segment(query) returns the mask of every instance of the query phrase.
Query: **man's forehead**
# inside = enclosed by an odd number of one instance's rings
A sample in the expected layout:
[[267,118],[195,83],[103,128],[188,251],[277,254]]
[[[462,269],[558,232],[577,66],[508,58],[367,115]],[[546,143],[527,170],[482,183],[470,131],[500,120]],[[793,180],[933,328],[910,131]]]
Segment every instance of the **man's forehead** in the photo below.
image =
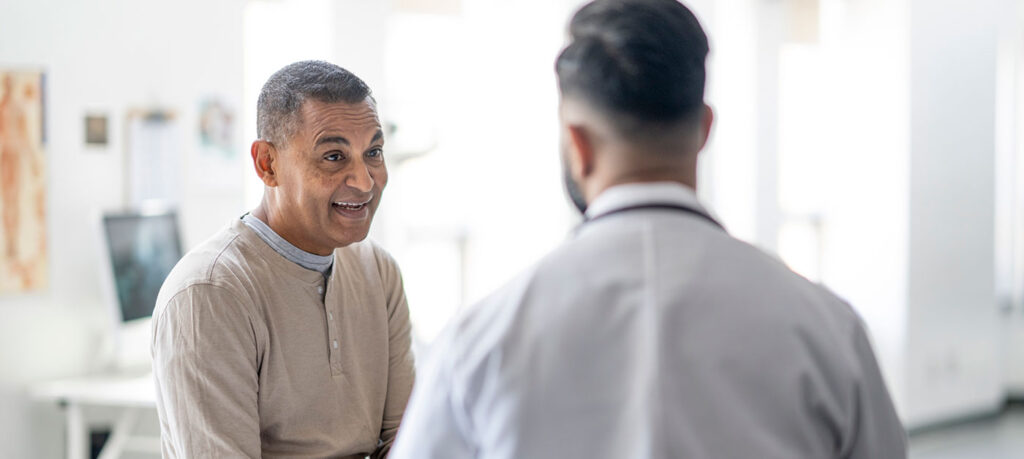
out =
[[380,128],[380,122],[375,102],[368,97],[366,100],[354,103],[344,102],[325,102],[313,99],[304,100],[300,113],[300,121],[304,126],[318,129],[330,126],[339,129],[355,129]]
[[356,102],[347,102],[343,101],[333,102],[328,102],[312,98],[308,98],[303,101],[300,111],[304,114],[314,114],[317,112],[345,112],[355,114],[366,114],[371,111],[376,117],[377,107],[377,103],[368,95],[366,99]]

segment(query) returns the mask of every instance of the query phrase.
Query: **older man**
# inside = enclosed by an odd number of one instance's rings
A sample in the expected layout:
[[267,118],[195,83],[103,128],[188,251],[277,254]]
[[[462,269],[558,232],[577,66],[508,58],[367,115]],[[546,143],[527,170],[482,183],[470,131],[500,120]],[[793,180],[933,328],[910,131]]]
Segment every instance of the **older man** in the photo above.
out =
[[711,128],[712,113],[703,100],[708,42],[694,14],[674,0],[596,0],[577,12],[569,26],[571,41],[555,63],[562,97],[560,113],[568,190],[586,219],[576,236],[515,281],[459,317],[436,343],[415,391],[392,456],[396,458],[764,458],[905,458],[905,437],[858,315],[838,297],[798,276],[771,257],[729,235],[696,198],[697,157]]
[[404,411],[413,381],[408,310],[398,266],[385,251],[365,239],[388,178],[383,155],[384,138],[375,103],[366,84],[347,70],[326,62],[308,61],[288,65],[269,78],[258,100],[258,137],[250,149],[255,170],[266,186],[262,203],[187,254],[171,273],[160,292],[154,317],[153,357],[164,457],[386,457]]

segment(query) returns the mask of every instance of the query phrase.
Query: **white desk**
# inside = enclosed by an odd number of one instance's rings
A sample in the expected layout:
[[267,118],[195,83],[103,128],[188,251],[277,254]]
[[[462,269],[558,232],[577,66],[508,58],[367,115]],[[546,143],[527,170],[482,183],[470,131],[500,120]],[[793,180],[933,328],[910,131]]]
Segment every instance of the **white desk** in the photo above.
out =
[[64,408],[67,428],[67,459],[88,459],[88,426],[83,411],[84,406],[111,407],[121,409],[121,414],[100,454],[99,459],[117,459],[124,451],[133,451],[160,454],[160,442],[158,437],[132,435],[139,413],[144,410],[156,408],[155,389],[151,374],[140,376],[110,375],[76,378],[42,383],[32,387],[32,397],[37,401],[55,401]]

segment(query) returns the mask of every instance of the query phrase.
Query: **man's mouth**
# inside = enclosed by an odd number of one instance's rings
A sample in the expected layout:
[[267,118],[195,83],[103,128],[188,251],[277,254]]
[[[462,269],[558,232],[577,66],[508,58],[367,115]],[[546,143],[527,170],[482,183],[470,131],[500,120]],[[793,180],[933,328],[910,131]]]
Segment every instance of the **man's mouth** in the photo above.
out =
[[370,200],[362,202],[347,202],[337,201],[332,203],[333,207],[349,210],[361,210],[369,204]]
[[332,207],[337,211],[346,217],[360,219],[368,216],[368,204],[372,201],[372,197],[362,201],[336,201],[332,202]]

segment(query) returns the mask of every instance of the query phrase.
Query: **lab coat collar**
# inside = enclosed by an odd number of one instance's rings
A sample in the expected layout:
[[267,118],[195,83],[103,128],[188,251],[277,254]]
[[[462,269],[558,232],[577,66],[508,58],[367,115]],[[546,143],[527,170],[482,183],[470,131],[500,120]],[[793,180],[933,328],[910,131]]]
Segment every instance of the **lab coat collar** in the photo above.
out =
[[585,215],[586,219],[592,219],[615,210],[635,205],[651,203],[672,203],[692,208],[714,217],[700,202],[694,190],[676,182],[652,182],[648,183],[633,183],[618,185],[608,188],[595,198],[588,207]]

